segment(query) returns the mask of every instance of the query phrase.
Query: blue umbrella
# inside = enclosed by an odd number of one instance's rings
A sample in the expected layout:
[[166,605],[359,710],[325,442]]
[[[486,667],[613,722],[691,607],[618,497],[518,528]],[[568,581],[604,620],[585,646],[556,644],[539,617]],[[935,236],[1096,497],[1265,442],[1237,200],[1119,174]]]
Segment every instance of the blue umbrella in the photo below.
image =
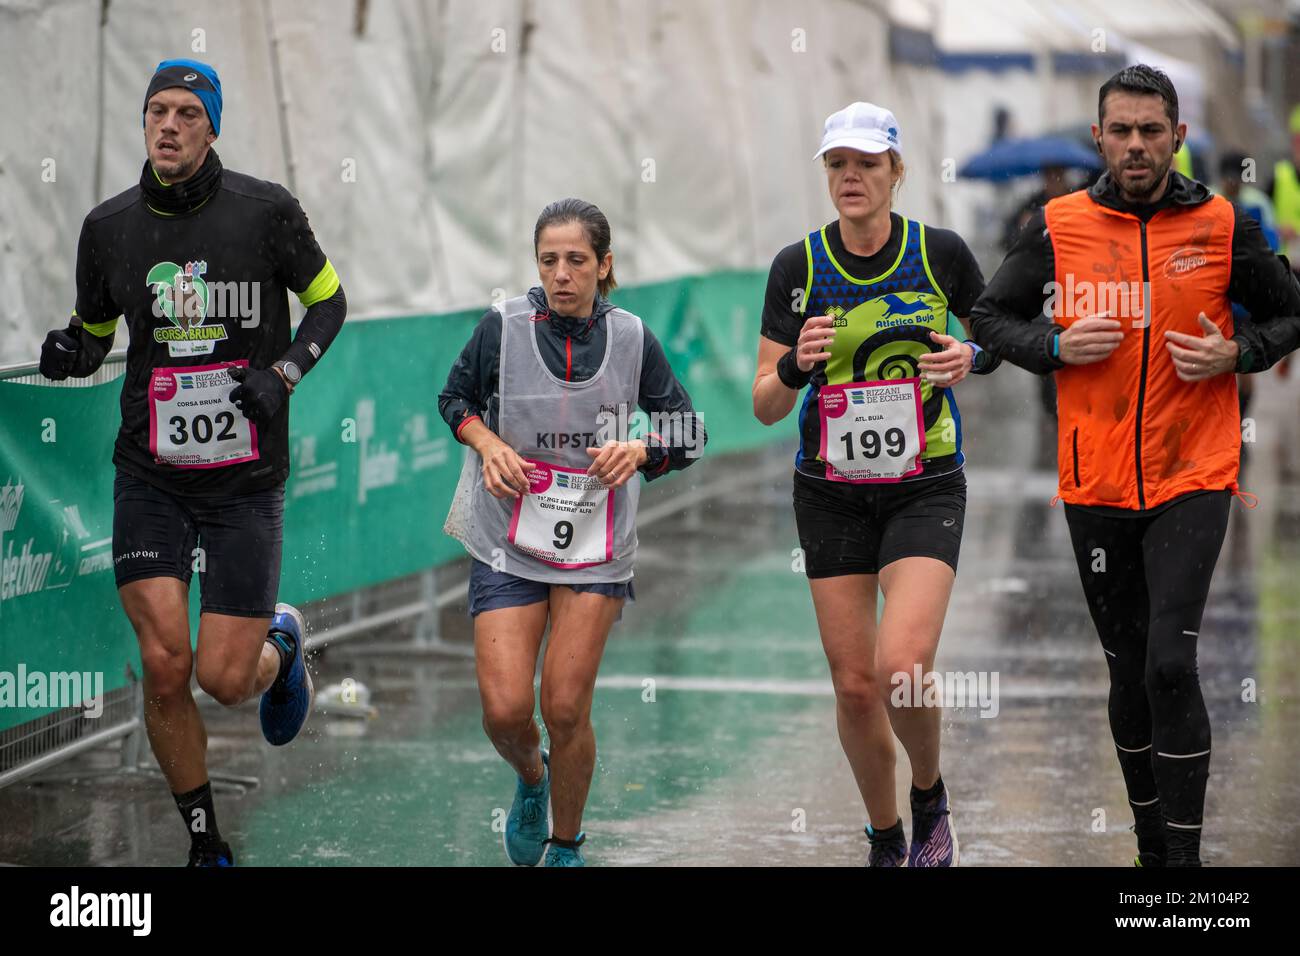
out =
[[959,171],[961,177],[999,181],[1039,173],[1046,167],[1079,168],[1093,170],[1101,168],[1102,164],[1100,156],[1077,142],[1063,136],[1042,136],[1031,138],[1002,140],[968,160]]

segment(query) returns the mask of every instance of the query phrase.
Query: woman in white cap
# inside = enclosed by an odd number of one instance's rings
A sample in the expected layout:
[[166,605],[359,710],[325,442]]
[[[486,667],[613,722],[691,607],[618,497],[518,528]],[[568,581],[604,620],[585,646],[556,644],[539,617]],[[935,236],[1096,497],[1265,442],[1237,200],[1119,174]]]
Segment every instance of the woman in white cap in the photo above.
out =
[[[997,364],[966,337],[955,315],[965,316],[983,290],[983,279],[974,257],[960,236],[892,213],[892,200],[904,173],[899,125],[890,110],[858,101],[828,117],[819,152],[838,219],[778,252],[769,273],[753,396],[755,416],[769,426],[786,418],[803,392],[798,415],[800,446],[795,458],[794,506],[804,563],[836,694],[839,735],[868,812],[869,866],[952,866],[958,861],[958,845],[940,769],[941,687],[913,685],[919,675],[931,674],[957,564],[965,507],[961,422],[951,387],[972,371],[985,374]],[[906,749],[912,769],[910,850],[896,802],[894,734]],[[877,589],[888,599],[877,623]]]

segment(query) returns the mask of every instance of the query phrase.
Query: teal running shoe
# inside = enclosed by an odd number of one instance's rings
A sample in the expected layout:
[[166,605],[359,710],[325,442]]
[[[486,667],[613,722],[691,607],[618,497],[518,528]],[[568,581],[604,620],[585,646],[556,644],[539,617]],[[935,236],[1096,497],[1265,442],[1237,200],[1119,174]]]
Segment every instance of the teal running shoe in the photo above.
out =
[[544,748],[541,752],[544,768],[544,777],[537,785],[529,786],[521,778],[517,778],[516,792],[503,835],[503,844],[508,859],[517,866],[536,866],[542,859],[547,839],[550,835],[551,821],[549,795],[550,789],[549,754]]
[[549,845],[544,866],[549,867],[585,867],[585,861],[579,848],[585,840],[585,832],[580,832],[575,840],[569,841],[553,837],[546,841]]

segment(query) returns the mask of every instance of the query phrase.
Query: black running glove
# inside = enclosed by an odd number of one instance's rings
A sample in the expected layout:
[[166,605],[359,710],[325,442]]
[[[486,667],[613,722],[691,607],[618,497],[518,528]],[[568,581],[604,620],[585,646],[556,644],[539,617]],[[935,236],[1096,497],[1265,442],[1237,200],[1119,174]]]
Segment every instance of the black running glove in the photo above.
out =
[[54,330],[49,332],[42,346],[39,367],[39,371],[44,377],[56,381],[66,379],[76,371],[78,362],[82,348],[77,329],[70,327],[62,330]]
[[253,370],[239,366],[227,368],[231,378],[239,384],[230,394],[232,402],[241,409],[245,417],[259,425],[264,425],[277,414],[288,395],[287,387],[277,372],[271,369]]

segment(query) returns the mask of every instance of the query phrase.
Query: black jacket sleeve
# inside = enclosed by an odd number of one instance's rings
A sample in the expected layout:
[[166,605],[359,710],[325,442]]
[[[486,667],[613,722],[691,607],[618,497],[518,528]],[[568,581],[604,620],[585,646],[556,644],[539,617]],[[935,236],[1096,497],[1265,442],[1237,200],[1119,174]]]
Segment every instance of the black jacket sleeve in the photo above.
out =
[[[955,231],[934,227],[926,227],[927,256],[935,279],[948,303],[951,312],[966,329],[969,323],[962,322],[963,317],[967,317],[985,288],[982,272],[973,254],[963,239]],[[981,351],[977,352],[973,374],[985,375],[994,371],[1000,364],[1000,358],[980,346]],[[964,340],[973,341],[969,335],[963,335]]]
[[[305,213],[296,198],[286,190],[279,188],[271,215],[270,242],[276,261],[277,275],[287,288],[297,293],[304,302],[310,301],[293,341],[282,358],[295,362],[305,375],[321,358],[341,329],[345,319],[347,306],[344,292],[318,243]],[[328,284],[318,292],[312,286],[327,283],[336,287],[326,298],[318,297],[329,292]],[[304,293],[310,293],[311,299],[303,299]]]
[[1064,365],[1050,354],[1052,332],[1063,328],[1053,323],[1040,321],[1050,285],[1054,278],[1054,252],[1047,232],[1044,213],[1039,209],[1019,235],[1007,256],[970,312],[971,334],[976,342],[994,355],[1037,374],[1046,374]]
[[640,470],[648,481],[674,470],[684,469],[702,454],[707,436],[701,416],[695,412],[689,395],[674,373],[661,344],[648,327],[644,327],[644,344],[638,406],[653,416],[652,422],[660,428],[646,439],[648,458]]
[[78,244],[76,267],[76,303],[73,320],[68,328],[80,342],[81,350],[72,373],[73,377],[87,377],[98,369],[113,346],[116,326],[122,311],[113,300],[104,263],[101,259],[91,223],[83,222]]
[[439,397],[440,413],[459,441],[460,428],[470,419],[477,417],[489,428],[495,428],[502,325],[501,315],[496,309],[488,309],[480,319],[469,340],[450,369],[445,385]]
[[1238,321],[1233,339],[1239,344],[1237,372],[1250,373],[1264,371],[1300,346],[1300,286],[1284,261],[1270,249],[1257,222],[1237,207],[1232,244],[1232,262],[1228,293],[1229,299],[1245,308],[1250,317]]
[[343,326],[347,310],[347,304],[344,291],[341,284],[331,296],[308,307],[295,336],[284,356],[286,360],[294,361],[304,374],[316,364],[333,341]]

